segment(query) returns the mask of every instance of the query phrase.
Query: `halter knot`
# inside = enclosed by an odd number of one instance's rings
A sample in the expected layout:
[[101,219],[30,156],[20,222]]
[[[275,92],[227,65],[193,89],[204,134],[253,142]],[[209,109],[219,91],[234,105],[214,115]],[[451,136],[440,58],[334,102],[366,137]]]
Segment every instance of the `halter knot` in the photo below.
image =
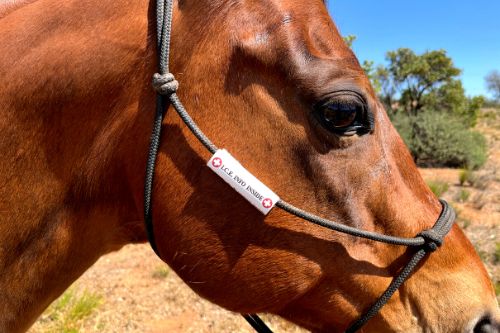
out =
[[431,252],[435,251],[442,245],[443,241],[443,236],[441,235],[433,229],[429,229],[421,232],[417,235],[423,238],[425,242],[425,244]]
[[164,74],[154,73],[152,84],[155,90],[158,94],[167,96],[171,95],[177,91],[179,84],[172,73],[168,73]]

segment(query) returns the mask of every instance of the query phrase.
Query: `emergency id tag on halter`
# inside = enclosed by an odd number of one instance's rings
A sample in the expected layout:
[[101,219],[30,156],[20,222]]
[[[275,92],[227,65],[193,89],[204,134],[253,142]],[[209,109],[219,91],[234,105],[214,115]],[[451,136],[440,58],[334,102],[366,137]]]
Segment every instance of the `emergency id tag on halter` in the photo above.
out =
[[247,170],[233,157],[224,149],[218,149],[208,162],[207,166],[211,169],[248,201],[266,216],[280,198],[277,195]]

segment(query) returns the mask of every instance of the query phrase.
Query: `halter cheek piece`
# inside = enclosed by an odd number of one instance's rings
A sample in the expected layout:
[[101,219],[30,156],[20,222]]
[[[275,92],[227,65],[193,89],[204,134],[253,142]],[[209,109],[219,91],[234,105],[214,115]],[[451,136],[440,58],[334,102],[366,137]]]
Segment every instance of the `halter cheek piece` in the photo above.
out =
[[[219,149],[206,137],[186,111],[176,94],[179,85],[168,68],[173,7],[173,0],[157,0],[157,30],[159,61],[159,72],[153,75],[153,86],[157,93],[156,115],[155,116],[146,171],[144,203],[145,224],[149,241],[154,251],[159,255],[155,241],[152,219],[152,189],[155,165],[161,134],[161,127],[165,111],[169,102],[187,126],[204,146],[213,154]],[[334,222],[317,216],[300,209],[280,199],[275,206],[307,221],[329,229],[351,235],[389,244],[416,248],[415,252],[409,261],[393,279],[388,287],[375,303],[357,320],[348,327],[345,332],[356,332],[374,316],[388,301],[415,269],[421,260],[429,253],[436,251],[443,244],[443,239],[451,229],[455,219],[455,213],[445,200],[440,200],[442,207],[441,214],[432,229],[422,231],[415,238],[404,238],[385,235],[362,230]],[[272,332],[256,314],[247,314],[243,316],[257,332],[262,333]]]

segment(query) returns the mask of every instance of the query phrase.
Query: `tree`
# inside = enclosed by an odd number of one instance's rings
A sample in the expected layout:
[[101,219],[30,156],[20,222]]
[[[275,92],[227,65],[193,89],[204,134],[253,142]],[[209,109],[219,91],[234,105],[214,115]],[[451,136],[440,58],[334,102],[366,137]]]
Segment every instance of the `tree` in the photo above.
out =
[[361,66],[371,83],[374,90],[377,95],[381,93],[382,88],[381,83],[379,79],[377,69],[374,65],[374,61],[366,60],[365,59],[361,65]]
[[357,36],[355,35],[348,35],[343,37],[344,41],[349,48],[352,48],[352,46],[354,42],[357,38]]
[[500,101],[500,72],[496,70],[492,70],[485,78],[487,88],[493,95],[496,100]]
[[422,98],[422,102],[427,110],[442,111],[446,111],[462,119],[463,124],[469,127],[473,127],[476,123],[477,118],[480,108],[484,105],[485,99],[483,96],[477,96],[470,98],[466,97],[464,89],[461,80],[453,79],[448,83],[432,89]]
[[[486,161],[487,151],[485,138],[479,133],[470,130],[476,123],[478,113],[486,99],[482,96],[467,97],[459,76],[461,72],[453,63],[444,50],[427,51],[419,55],[407,47],[386,53],[387,66],[381,65],[375,66],[373,61],[364,61],[362,66],[379,98],[384,103],[393,123],[408,146],[417,164],[428,166],[442,166],[478,168]],[[350,48],[357,37],[350,35],[343,38]],[[495,80],[496,88],[500,87],[500,75],[497,71]]]
[[425,105],[424,101],[427,94],[438,89],[442,86],[456,81],[462,71],[454,66],[452,59],[448,57],[445,50],[441,50],[427,51],[420,55],[415,54],[413,50],[406,48],[401,48],[397,50],[388,52],[386,58],[389,63],[387,67],[379,67],[376,71],[376,76],[380,84],[382,92],[382,100],[386,103],[388,108],[392,111],[395,98],[399,95],[398,106],[409,114],[417,114]]

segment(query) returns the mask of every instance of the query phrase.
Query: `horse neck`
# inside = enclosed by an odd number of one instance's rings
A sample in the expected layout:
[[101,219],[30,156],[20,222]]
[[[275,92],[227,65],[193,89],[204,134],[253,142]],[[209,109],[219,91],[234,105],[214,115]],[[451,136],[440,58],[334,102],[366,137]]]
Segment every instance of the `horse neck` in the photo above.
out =
[[[38,314],[73,281],[103,254],[131,242],[144,240],[139,193],[130,189],[143,181],[145,157],[154,108],[154,94],[143,87],[150,82],[146,76],[154,65],[148,34],[148,4],[141,2],[121,7],[119,2],[102,2],[94,4],[78,2],[62,6],[56,1],[39,1],[13,11],[0,21],[1,68],[2,86],[0,90],[0,128],[2,132],[0,170],[0,259],[1,272],[0,283],[0,331],[18,332],[26,329]],[[149,110],[150,114],[140,114],[140,110]],[[37,52],[29,51],[36,45]],[[19,22],[25,22],[21,30]]]

